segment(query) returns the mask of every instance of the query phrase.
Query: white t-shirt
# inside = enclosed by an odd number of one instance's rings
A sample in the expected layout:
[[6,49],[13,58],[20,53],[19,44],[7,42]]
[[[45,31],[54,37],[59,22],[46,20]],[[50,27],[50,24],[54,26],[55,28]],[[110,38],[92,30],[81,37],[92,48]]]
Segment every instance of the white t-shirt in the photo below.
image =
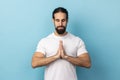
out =
[[[59,46],[59,41],[62,40],[63,42],[63,46],[67,55],[75,57],[84,53],[87,53],[87,51],[85,47],[84,43],[80,38],[73,35],[69,33],[66,33],[68,34],[62,37],[57,36],[53,33],[51,34],[45,38],[41,39],[38,44],[36,51],[37,52],[41,52],[47,57],[48,57],[52,56],[56,54]],[[75,65],[74,65],[66,60],[62,59],[59,59],[46,66],[45,72],[45,76],[44,79],[47,80],[77,80],[76,70]]]

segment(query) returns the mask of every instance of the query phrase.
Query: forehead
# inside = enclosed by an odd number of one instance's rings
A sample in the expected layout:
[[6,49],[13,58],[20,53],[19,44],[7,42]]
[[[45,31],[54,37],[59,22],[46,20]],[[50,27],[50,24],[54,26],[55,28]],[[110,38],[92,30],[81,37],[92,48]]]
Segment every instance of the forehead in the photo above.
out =
[[55,19],[66,19],[66,14],[62,12],[59,12],[54,14]]

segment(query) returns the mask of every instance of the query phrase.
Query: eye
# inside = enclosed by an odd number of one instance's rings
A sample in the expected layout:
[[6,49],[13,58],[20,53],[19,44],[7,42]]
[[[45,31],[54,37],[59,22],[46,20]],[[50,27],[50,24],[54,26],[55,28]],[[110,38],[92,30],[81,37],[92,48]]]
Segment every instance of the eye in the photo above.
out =
[[61,20],[57,19],[54,21],[58,22]]
[[65,22],[65,19],[63,19],[62,22]]

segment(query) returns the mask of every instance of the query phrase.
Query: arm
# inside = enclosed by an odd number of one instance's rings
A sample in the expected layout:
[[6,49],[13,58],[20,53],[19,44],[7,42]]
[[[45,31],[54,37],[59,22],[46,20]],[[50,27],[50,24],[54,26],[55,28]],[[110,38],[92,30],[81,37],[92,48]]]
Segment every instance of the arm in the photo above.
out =
[[57,59],[61,58],[61,44],[60,42],[59,47],[57,53],[54,55],[49,57],[45,57],[43,53],[39,52],[35,52],[32,58],[32,67],[34,68],[44,66],[49,64],[57,60]]
[[63,45],[62,41],[60,41],[60,50],[61,56],[64,60],[65,59],[75,65],[83,67],[90,68],[91,64],[90,58],[88,53],[84,53],[80,55],[77,57],[68,56],[65,51]]
[[43,53],[39,52],[35,52],[32,58],[32,67],[34,68],[44,66],[49,64],[53,62],[59,58],[59,54],[53,55],[55,56],[48,57],[46,58]]
[[83,67],[90,68],[91,64],[90,58],[88,54],[89,53],[85,53],[77,57],[73,57],[71,56],[65,55],[63,58],[75,65]]

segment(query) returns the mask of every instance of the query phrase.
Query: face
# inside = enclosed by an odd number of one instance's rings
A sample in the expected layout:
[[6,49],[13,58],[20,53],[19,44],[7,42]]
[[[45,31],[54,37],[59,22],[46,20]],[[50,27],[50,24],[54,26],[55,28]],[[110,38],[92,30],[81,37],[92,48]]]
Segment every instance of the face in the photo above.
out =
[[66,14],[61,12],[57,12],[59,13],[55,13],[54,16],[53,22],[54,22],[56,32],[59,34],[64,34],[66,32],[66,28],[67,24]]

